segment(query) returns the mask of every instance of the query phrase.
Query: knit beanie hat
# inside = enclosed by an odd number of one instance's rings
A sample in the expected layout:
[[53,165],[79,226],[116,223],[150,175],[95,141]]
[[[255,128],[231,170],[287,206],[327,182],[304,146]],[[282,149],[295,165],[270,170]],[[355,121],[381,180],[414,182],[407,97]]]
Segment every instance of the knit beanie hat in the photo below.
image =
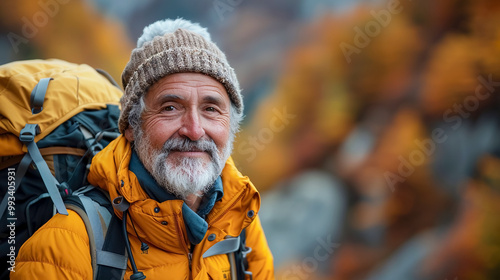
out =
[[138,102],[151,86],[165,76],[176,73],[187,72],[201,73],[210,76],[220,82],[225,88],[231,101],[240,115],[243,111],[243,104],[240,87],[234,71],[230,66],[223,52],[213,43],[207,30],[198,24],[182,19],[168,20],[158,21],[144,28],[143,34],[138,40],[137,47],[132,51],[130,59],[122,74],[122,81],[125,91],[121,101],[122,109],[119,121],[119,130],[123,134],[129,125],[129,116],[132,106]]

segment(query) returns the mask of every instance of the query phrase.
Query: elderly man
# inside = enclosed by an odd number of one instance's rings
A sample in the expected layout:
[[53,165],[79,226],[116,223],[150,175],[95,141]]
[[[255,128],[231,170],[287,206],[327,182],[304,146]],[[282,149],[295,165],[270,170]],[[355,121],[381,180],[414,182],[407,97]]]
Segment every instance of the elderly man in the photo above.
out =
[[[124,279],[138,277],[132,269],[133,265],[149,279],[230,279],[234,264],[226,254],[205,254],[211,247],[231,237],[238,237],[244,231],[246,246],[253,249],[246,257],[253,279],[273,279],[272,258],[257,213],[260,206],[260,196],[248,178],[239,173],[230,157],[233,141],[242,117],[243,104],[237,79],[224,54],[211,40],[206,30],[198,25],[181,19],[157,22],[145,28],[122,75],[125,90],[119,124],[122,135],[94,157],[88,178],[90,183],[108,192],[111,199],[122,198],[129,202],[126,230],[135,265],[128,264]],[[69,209],[69,216],[56,215],[24,244],[17,259],[17,271],[10,276],[17,279],[92,279],[93,275],[89,250],[89,238],[82,219]],[[57,248],[49,244],[61,244]],[[122,214],[115,210],[120,219]]]

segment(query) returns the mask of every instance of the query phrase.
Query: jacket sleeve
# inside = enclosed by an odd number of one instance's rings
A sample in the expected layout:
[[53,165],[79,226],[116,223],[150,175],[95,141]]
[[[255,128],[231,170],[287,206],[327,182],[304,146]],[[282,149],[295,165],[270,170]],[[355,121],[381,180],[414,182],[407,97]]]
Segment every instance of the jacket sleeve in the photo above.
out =
[[246,229],[246,246],[252,248],[252,251],[247,255],[247,259],[249,264],[249,269],[253,275],[253,279],[274,279],[274,271],[273,258],[261,225],[259,215],[255,219]]
[[87,280],[93,278],[88,236],[83,222],[78,214],[74,211],[68,210],[69,214],[68,216],[58,214],[53,217],[44,225],[29,239],[22,246],[16,259],[16,264],[13,272],[10,273],[10,279],[69,279],[76,280],[83,279]]

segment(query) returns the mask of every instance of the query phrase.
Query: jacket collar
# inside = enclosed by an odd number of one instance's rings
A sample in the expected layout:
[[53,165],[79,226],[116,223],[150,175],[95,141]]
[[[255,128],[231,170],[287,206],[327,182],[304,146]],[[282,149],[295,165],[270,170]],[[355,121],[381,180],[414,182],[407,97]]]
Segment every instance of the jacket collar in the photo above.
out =
[[[207,232],[208,226],[207,222],[205,220],[206,215],[211,211],[216,201],[220,200],[223,196],[222,180],[219,176],[211,187],[206,193],[202,199],[199,209],[196,213],[183,202],[182,209],[182,213],[187,234],[189,241],[193,244],[199,244]],[[146,169],[134,149],[132,150],[131,161],[130,159],[129,169],[136,175],[143,190],[147,193],[149,197],[161,203],[162,202],[170,200],[181,200],[174,195],[158,185],[156,181]]]

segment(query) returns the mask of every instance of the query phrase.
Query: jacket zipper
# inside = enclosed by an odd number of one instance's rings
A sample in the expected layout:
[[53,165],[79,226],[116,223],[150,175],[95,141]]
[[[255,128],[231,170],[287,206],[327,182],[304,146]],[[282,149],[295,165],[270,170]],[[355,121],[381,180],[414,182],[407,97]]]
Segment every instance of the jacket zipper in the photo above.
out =
[[193,252],[192,254],[193,248],[192,246],[188,253],[189,267],[190,272],[192,269],[192,260]]
[[192,260],[193,256],[192,252],[194,248],[192,245],[191,245],[188,252],[189,269],[189,279],[192,279]]
[[174,215],[176,222],[176,228],[179,235],[178,235],[180,243],[181,243],[186,253],[188,259],[189,265],[190,277],[191,279],[192,261],[192,253],[190,249],[188,247],[185,242],[183,233],[180,228],[179,223],[178,217],[175,215]]

